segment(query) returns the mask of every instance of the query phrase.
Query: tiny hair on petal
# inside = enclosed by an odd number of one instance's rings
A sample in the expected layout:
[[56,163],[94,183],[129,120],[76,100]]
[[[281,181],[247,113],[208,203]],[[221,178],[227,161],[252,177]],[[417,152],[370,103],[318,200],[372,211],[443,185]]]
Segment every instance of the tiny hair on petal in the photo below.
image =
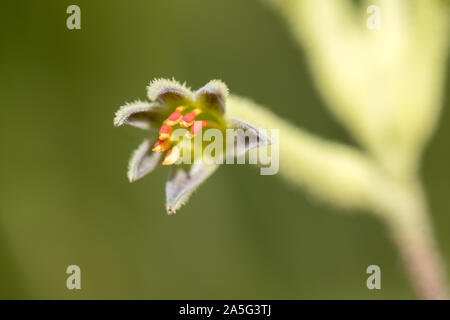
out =
[[173,79],[172,80],[160,78],[151,81],[147,88],[147,95],[149,100],[152,101],[161,100],[170,106],[185,101],[193,101],[194,96],[190,89],[184,84],[182,84],[177,81]]
[[130,103],[126,103],[125,105],[120,107],[118,111],[115,114],[114,121],[114,125],[117,127],[126,124],[143,129],[151,129],[150,121],[152,116],[167,108],[156,102],[145,102],[138,100],[135,101]]
[[244,134],[254,137],[254,139],[246,140],[244,148],[237,150],[236,156],[242,154],[254,148],[266,146],[272,144],[272,139],[264,132],[260,129],[242,120],[236,119],[228,119],[228,126],[235,129],[240,129],[244,131]]
[[129,161],[128,172],[127,174],[130,182],[133,182],[141,178],[152,171],[160,164],[162,155],[158,152],[154,152],[151,150],[152,142],[147,138],[133,153]]
[[195,93],[195,100],[201,104],[205,105],[209,108],[218,112],[221,114],[224,114],[226,105],[226,100],[229,94],[229,90],[226,84],[220,80],[212,80],[206,84],[206,85],[199,89]]
[[193,163],[189,168],[181,167],[172,167],[166,184],[166,209],[168,214],[173,214],[185,204],[189,199],[192,193],[218,168],[218,164],[213,164],[209,165],[201,163]]

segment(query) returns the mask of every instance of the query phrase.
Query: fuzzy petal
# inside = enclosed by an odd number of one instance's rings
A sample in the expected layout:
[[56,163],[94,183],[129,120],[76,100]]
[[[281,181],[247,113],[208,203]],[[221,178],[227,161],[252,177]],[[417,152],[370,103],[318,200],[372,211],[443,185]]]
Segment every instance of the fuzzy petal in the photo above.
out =
[[236,119],[228,119],[228,126],[235,129],[241,129],[245,132],[243,133],[251,139],[245,140],[245,145],[237,149],[234,155],[239,156],[254,148],[261,147],[272,144],[271,138],[268,136],[258,128],[244,121]]
[[206,84],[206,85],[195,92],[195,98],[196,102],[200,103],[200,104],[205,106],[212,110],[214,110],[222,115],[225,113],[226,100],[229,94],[229,90],[225,83],[219,80],[212,80]]
[[128,103],[120,108],[115,114],[114,123],[115,126],[120,126],[126,124],[143,129],[151,129],[152,125],[152,120],[161,112],[167,108],[156,102],[151,102],[151,103],[139,101],[136,101],[132,103]]
[[190,196],[202,182],[206,180],[218,167],[216,164],[208,165],[200,163],[195,163],[190,166],[176,166],[172,167],[166,184],[166,196],[167,200],[166,207],[168,214],[173,214],[187,202]]
[[183,104],[189,103],[193,101],[193,94],[189,88],[185,84],[181,84],[175,80],[161,79],[156,79],[151,81],[147,88],[147,94],[150,101],[155,101],[160,100],[162,101],[171,108],[173,108]]
[[152,151],[152,141],[147,139],[135,150],[129,162],[128,175],[130,182],[133,182],[141,178],[153,170],[161,163],[162,153]]

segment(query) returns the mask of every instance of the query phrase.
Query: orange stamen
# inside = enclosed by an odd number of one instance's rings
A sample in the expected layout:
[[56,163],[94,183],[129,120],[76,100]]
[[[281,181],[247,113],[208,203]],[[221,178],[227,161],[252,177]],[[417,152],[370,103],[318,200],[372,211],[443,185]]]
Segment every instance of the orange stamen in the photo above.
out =
[[179,107],[177,107],[173,113],[167,118],[166,122],[169,126],[173,126],[179,123],[182,117],[182,116],[181,112],[187,107],[181,106]]
[[168,151],[162,163],[162,165],[171,165],[175,163],[180,157],[180,149],[176,147],[174,147]]
[[159,131],[159,139],[161,140],[165,140],[169,138],[173,130],[173,128],[166,123],[165,124],[164,122]]
[[163,152],[170,148],[170,141],[168,140],[158,140],[153,147],[152,151],[157,152]]
[[183,127],[189,127],[194,123],[195,119],[202,111],[201,109],[194,109],[194,110],[190,112],[183,117],[180,122],[180,126]]

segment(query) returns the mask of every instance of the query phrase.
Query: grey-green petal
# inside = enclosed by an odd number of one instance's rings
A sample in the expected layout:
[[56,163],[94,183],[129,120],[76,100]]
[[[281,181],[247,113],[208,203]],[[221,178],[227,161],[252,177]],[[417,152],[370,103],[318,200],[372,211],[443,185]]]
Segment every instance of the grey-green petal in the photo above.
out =
[[203,182],[218,168],[218,165],[212,164],[195,163],[191,165],[181,166],[173,166],[170,171],[166,185],[166,209],[169,214],[173,214],[187,202],[190,196],[199,186]]
[[174,108],[184,104],[192,103],[193,99],[194,99],[193,94],[189,88],[175,80],[163,79],[153,79],[147,87],[147,96],[150,101],[161,101],[165,104],[170,108]]
[[217,112],[222,115],[225,113],[226,105],[226,100],[229,94],[229,90],[225,83],[219,80],[212,80],[203,87],[199,89],[195,92],[195,99],[199,104]]
[[120,108],[115,114],[114,123],[115,126],[120,126],[124,124],[130,125],[136,127],[147,130],[151,128],[151,123],[154,118],[160,113],[166,109],[167,107],[157,102],[150,102],[136,101],[132,103],[128,103]]
[[236,149],[234,153],[237,156],[239,156],[254,148],[266,146],[271,144],[272,142],[269,136],[259,128],[252,125],[244,121],[237,119],[228,119],[228,128],[239,129],[239,134],[244,134],[249,139],[245,139],[245,144],[241,146],[236,146]]
[[129,162],[128,175],[130,182],[133,182],[149,173],[157,167],[161,162],[161,158],[162,154],[158,152],[152,152],[152,145],[154,141],[147,139],[135,150]]

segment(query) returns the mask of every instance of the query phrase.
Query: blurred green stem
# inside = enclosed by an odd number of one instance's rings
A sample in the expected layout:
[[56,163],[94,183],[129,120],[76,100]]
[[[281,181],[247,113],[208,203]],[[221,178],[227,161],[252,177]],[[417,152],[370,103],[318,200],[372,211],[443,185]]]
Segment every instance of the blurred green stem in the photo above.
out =
[[[331,151],[344,149],[333,144],[321,141],[313,148],[301,140],[301,135],[292,130],[290,148],[303,151],[291,153],[292,170],[285,174],[295,176],[299,183],[307,185],[320,196],[332,201],[334,205],[369,210],[381,217],[388,226],[391,234],[404,259],[411,281],[421,299],[441,299],[446,297],[447,289],[441,259],[434,243],[434,237],[422,189],[416,178],[423,149],[436,127],[440,112],[449,41],[448,3],[437,0],[381,0],[361,1],[357,6],[353,1],[341,0],[264,0],[272,5],[287,21],[294,38],[303,49],[308,59],[315,82],[330,111],[348,130],[365,151],[347,148],[345,153]],[[369,5],[377,5],[380,27],[376,31],[366,27]],[[329,148],[321,148],[321,156],[315,153],[318,165],[307,166],[299,156],[310,158],[312,151],[328,144]],[[327,180],[307,179],[309,177],[328,177],[332,187],[323,184]]]
[[[415,290],[421,299],[447,299],[447,291],[441,256],[437,251],[428,215],[425,211],[418,211],[414,214],[413,221],[405,220],[402,214],[396,215],[392,215],[390,219],[386,219],[391,230],[391,234],[398,247],[399,250],[403,257],[404,262]],[[414,199],[411,199],[413,204]]]
[[231,117],[245,120],[265,129],[279,129],[279,174],[293,184],[306,189],[321,199],[341,208],[365,210],[374,213],[385,222],[405,262],[412,283],[420,298],[425,299],[445,299],[447,293],[446,282],[440,256],[436,248],[423,193],[417,179],[402,180],[392,175],[370,155],[355,148],[320,138],[306,132],[281,119],[266,109],[245,98],[231,96],[228,101],[227,114]]
[[392,194],[378,199],[379,203],[387,206],[383,208],[379,207],[382,218],[388,226],[388,229],[402,256],[413,286],[420,299],[446,299],[448,292],[446,285],[446,278],[443,266],[443,262],[436,245],[430,219],[422,189],[418,184],[410,183],[399,187],[398,190],[391,188]]

